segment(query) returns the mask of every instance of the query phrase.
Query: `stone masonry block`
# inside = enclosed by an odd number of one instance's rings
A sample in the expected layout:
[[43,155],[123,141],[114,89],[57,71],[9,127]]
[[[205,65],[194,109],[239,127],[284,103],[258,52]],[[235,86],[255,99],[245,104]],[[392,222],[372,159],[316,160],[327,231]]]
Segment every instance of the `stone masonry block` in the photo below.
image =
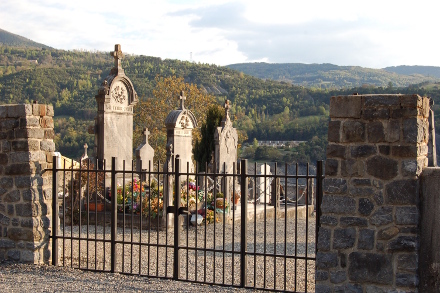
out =
[[331,97],[330,102],[330,117],[341,118],[361,118],[361,111],[362,103],[361,96],[337,96],[335,97]]
[[319,230],[318,241],[318,247],[319,251],[328,251],[330,250],[331,236],[331,230],[323,227],[322,226]]
[[0,154],[0,165],[7,165],[8,163],[8,155],[6,154]]
[[330,216],[326,215],[322,215],[321,218],[321,223],[322,225],[335,226],[338,224],[338,219],[335,217]]
[[388,180],[395,178],[398,174],[398,163],[396,160],[390,159],[386,157],[380,156],[375,156],[369,159],[368,159],[366,163],[367,167],[367,173],[379,179]]
[[14,129],[19,127],[19,120],[15,119],[8,119],[4,120],[0,120],[0,131],[5,131]]
[[417,270],[418,266],[418,255],[414,253],[415,254],[402,254],[397,257],[397,269],[400,271],[414,272]]
[[362,114],[362,118],[366,120],[370,120],[387,119],[390,117],[390,110],[386,108],[381,108],[383,109],[365,109]]
[[396,286],[406,287],[415,288],[417,287],[419,283],[419,279],[417,275],[415,274],[403,274],[399,273],[397,274],[396,275]]
[[396,209],[395,213],[396,223],[398,225],[418,225],[419,221],[419,212],[416,206],[405,206],[401,207],[399,205]]
[[22,138],[26,138],[43,139],[44,137],[44,130],[40,128],[27,128],[25,129],[16,129],[15,132],[15,137],[18,139]]
[[333,244],[333,249],[345,249],[353,247],[356,239],[356,230],[353,228],[347,228],[343,229],[335,229],[334,231]]
[[328,253],[318,252],[316,256],[316,268],[319,269],[324,269],[333,268],[337,266],[338,264],[338,256],[336,252]]
[[326,178],[328,179],[324,179],[324,191],[327,193],[339,194],[343,194],[346,193],[347,189],[347,181],[344,179],[334,179]]
[[415,145],[393,145],[391,148],[391,152],[393,156],[403,158],[416,158],[418,154],[418,147]]
[[329,213],[342,214],[351,215],[355,213],[356,211],[356,203],[355,199],[352,198],[347,196],[342,196],[324,195],[322,200],[321,209],[323,213]]
[[54,122],[52,117],[45,116],[45,117],[40,118],[40,126],[43,128],[53,128],[54,126]]
[[390,120],[388,121],[384,121],[384,126],[385,138],[386,142],[396,142],[400,140],[400,122],[397,120]]
[[410,143],[419,143],[424,141],[424,123],[422,119],[414,118],[408,118],[410,119],[405,119],[403,122],[403,137],[405,142]]
[[367,128],[368,142],[373,143],[384,142],[385,140],[385,135],[384,126],[382,122],[378,121],[374,121],[367,124]]
[[350,159],[346,159],[341,161],[341,172],[342,176],[347,177],[363,176],[364,175],[365,165],[363,160]]
[[44,139],[54,139],[55,135],[54,130],[52,129],[45,129],[44,132]]
[[16,163],[18,164],[13,164],[5,167],[5,174],[8,175],[29,175],[32,173],[32,169],[29,163]]
[[328,176],[333,176],[337,175],[339,167],[339,161],[334,159],[327,159],[325,163],[325,175]]
[[32,115],[32,108],[30,104],[22,104],[20,105],[9,105],[8,108],[8,117],[15,117],[13,118],[23,117],[27,116]]
[[40,143],[40,149],[43,151],[50,152],[54,152],[55,150],[55,143],[53,141],[49,140],[42,140]]
[[406,118],[411,118],[411,117],[415,118],[420,115],[419,114],[421,111],[421,109],[415,108],[401,108],[397,109],[393,109],[392,113],[391,118],[395,119]]
[[8,109],[7,105],[3,105],[1,106],[0,107],[0,118],[6,118],[7,116],[8,111],[7,107]]
[[54,109],[52,105],[46,105],[46,115],[52,117],[54,116]]
[[374,108],[387,107],[399,106],[400,104],[400,100],[399,96],[395,95],[367,95],[369,96],[364,96],[364,107],[370,107]]
[[33,241],[34,239],[34,234],[32,229],[27,229],[20,227],[22,228],[9,228],[8,231],[8,238],[15,241],[23,240],[24,241]]
[[340,226],[345,228],[346,227],[364,227],[368,226],[367,218],[349,216],[351,217],[341,217],[340,220]]
[[375,236],[375,231],[371,229],[362,229],[359,231],[358,248],[358,249],[367,250],[372,250],[374,247],[375,239],[374,234]]
[[39,115],[42,116],[46,116],[47,108],[46,110],[46,105],[42,104],[39,105],[40,109],[39,111],[40,111]]
[[317,270],[315,273],[315,281],[323,281],[328,280],[329,276],[329,273],[326,271]]
[[354,197],[367,197],[373,195],[375,191],[372,187],[358,187],[350,186],[349,189],[349,194],[353,196]]
[[372,183],[370,179],[362,178],[354,178],[352,179],[351,180],[351,184],[354,186],[371,186],[372,184]]
[[400,205],[416,205],[419,194],[419,183],[417,179],[408,179],[406,180],[400,180],[394,181],[386,185],[386,192],[385,201],[387,204]]
[[377,226],[383,226],[393,222],[393,207],[385,206],[384,206],[376,209],[376,210],[369,219],[371,224]]
[[370,215],[374,208],[374,203],[368,198],[360,198],[359,201],[358,210],[361,215],[368,216]]
[[423,99],[421,96],[417,95],[404,95],[400,97],[400,104],[402,108],[416,108],[420,107],[420,109],[423,105]]
[[394,239],[388,243],[388,250],[391,252],[403,252],[405,251],[410,252],[416,252],[418,248],[418,238],[415,236],[398,236],[398,237]]
[[384,254],[365,253],[359,252],[352,252],[349,256],[349,267],[348,271],[349,275],[349,280],[355,282],[364,282],[372,284],[383,284],[392,285],[394,272],[392,262],[392,256]]
[[29,117],[20,118],[20,128],[35,127],[39,127],[40,124],[39,119],[38,117],[31,116],[27,116]]
[[362,145],[358,146],[352,146],[350,149],[351,157],[354,158],[365,158],[377,153],[377,151],[376,146],[372,145]]
[[326,152],[327,154],[327,158],[342,158],[342,159],[346,158],[346,147],[342,145],[332,144],[328,144]]
[[365,123],[357,121],[346,121],[343,123],[342,130],[342,141],[345,142],[364,142],[365,140]]
[[347,277],[346,271],[333,271],[331,272],[330,273],[330,282],[336,284],[342,283],[342,282],[346,281]]
[[340,131],[341,125],[341,121],[331,121],[329,122],[328,131],[328,142],[335,142],[337,143],[341,141]]
[[32,115],[36,116],[40,116],[40,105],[35,103],[36,104],[32,104]]
[[393,226],[378,230],[377,236],[379,240],[388,240],[394,237],[399,233],[399,229],[397,227]]

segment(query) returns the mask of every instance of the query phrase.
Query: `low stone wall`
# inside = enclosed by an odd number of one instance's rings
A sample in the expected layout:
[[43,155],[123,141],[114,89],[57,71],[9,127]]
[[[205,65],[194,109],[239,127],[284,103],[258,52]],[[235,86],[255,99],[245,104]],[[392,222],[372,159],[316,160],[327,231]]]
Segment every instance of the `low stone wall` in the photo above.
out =
[[51,187],[51,171],[44,172],[45,169],[52,167],[52,155],[54,151],[53,106],[34,104],[25,104],[23,105],[6,105],[0,106],[0,204],[0,260],[6,259],[20,262],[39,263],[47,263],[50,259],[50,253],[49,240],[51,221],[50,217],[52,192]]
[[419,234],[418,227],[420,221],[419,208],[419,176],[428,163],[428,134],[429,99],[414,95],[353,95],[332,97],[330,103],[330,118],[328,134],[327,160],[325,170],[324,192],[321,209],[322,213],[321,220],[322,225],[319,231],[316,267],[316,292],[389,292],[393,289],[397,292],[414,292],[419,284],[418,265]]

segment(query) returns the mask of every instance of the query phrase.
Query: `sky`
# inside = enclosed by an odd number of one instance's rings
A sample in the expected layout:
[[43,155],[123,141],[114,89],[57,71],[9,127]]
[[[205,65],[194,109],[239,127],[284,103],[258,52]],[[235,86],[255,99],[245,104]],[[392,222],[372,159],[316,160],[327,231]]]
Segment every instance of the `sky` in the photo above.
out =
[[439,33],[439,21],[440,1],[432,0],[407,1],[379,0],[360,1],[296,0],[240,0],[236,1],[220,0],[211,1],[189,0],[142,0],[108,0],[104,1],[86,0],[65,1],[45,0],[0,0],[0,28],[55,48],[67,50],[79,49],[105,51],[112,51],[115,44],[121,44],[123,53],[143,55],[221,65],[250,62],[287,63],[330,63],[343,66],[359,66],[373,68],[402,65],[421,65],[440,66]]

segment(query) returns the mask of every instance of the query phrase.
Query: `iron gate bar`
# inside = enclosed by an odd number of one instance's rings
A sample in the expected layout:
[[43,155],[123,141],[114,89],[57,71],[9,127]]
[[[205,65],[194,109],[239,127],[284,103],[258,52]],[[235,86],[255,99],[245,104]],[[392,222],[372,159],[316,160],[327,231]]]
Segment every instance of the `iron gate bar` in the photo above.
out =
[[[295,189],[296,187],[295,196],[295,263],[294,285],[294,291],[297,291],[297,232],[298,226],[297,227],[298,222],[297,220],[298,214],[297,212],[298,208],[298,194],[299,190],[298,185],[298,177],[295,178]],[[296,163],[296,175],[298,176],[299,170],[298,163]],[[286,199],[285,204],[287,204],[287,193],[286,195]]]
[[284,219],[284,266],[284,290],[286,290],[287,286],[287,258],[286,260],[287,252],[287,180],[288,166],[286,162],[285,164],[285,180],[284,182],[285,186],[285,190],[283,195],[284,197],[284,206],[285,210]]
[[[257,197],[256,190],[257,185],[256,180],[257,182],[256,177],[257,164],[258,163],[254,162],[254,177],[253,182],[254,186],[253,191],[254,209],[254,215],[256,215],[256,195]],[[254,252],[254,289],[256,286],[256,254],[255,256],[256,250],[256,246],[257,248],[256,241],[256,226],[254,223]],[[247,187],[246,188],[247,190]]]
[[52,264],[58,267],[58,237],[59,217],[58,198],[57,191],[58,176],[57,175],[57,157],[53,156],[52,160],[53,164],[52,169],[52,204],[53,208],[52,217],[52,236],[53,234],[52,243]]
[[178,210],[180,207],[180,200],[181,196],[180,189],[180,159],[178,154],[175,159],[175,199],[174,204],[175,208],[174,213],[174,246],[173,269],[173,279],[177,281],[180,276],[180,265],[179,244],[179,231],[180,233],[179,224],[179,217]]
[[111,272],[114,273],[116,272],[116,246],[117,226],[117,209],[116,186],[116,165],[117,159],[114,157],[112,157],[111,174]]
[[247,229],[246,225],[247,221],[247,197],[248,193],[247,186],[247,176],[246,178],[247,170],[247,160],[241,160],[241,185],[242,195],[246,200],[241,200],[241,236],[240,259],[240,264],[241,262],[240,269],[241,269],[240,276],[240,287],[245,287],[247,284],[247,261],[246,257],[247,243]]
[[309,163],[307,163],[306,174],[307,174],[306,183],[306,190],[305,205],[307,209],[306,214],[306,226],[305,245],[305,258],[306,256],[305,265],[305,292],[307,292],[307,279],[308,273],[307,275],[308,269],[307,271],[308,263],[307,259],[308,249],[308,223],[309,225],[308,218],[308,208],[309,188]]

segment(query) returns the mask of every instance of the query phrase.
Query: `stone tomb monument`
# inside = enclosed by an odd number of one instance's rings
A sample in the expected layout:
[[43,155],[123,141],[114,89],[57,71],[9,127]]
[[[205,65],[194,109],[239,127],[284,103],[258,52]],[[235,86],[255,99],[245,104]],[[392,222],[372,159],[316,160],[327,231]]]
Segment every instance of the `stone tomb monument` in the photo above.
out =
[[[133,155],[133,107],[138,102],[138,98],[131,81],[125,74],[120,62],[123,57],[120,45],[115,45],[115,51],[110,54],[114,57],[114,66],[109,74],[105,79],[95,97],[98,105],[97,117],[95,119],[95,151],[99,164],[99,168],[111,169],[111,157],[117,157],[117,164],[116,169],[121,171],[125,159],[125,170],[131,170],[132,159]],[[105,159],[105,166],[102,164]]]
[[[194,172],[194,165],[192,159],[192,131],[197,125],[196,119],[193,113],[189,110],[185,109],[184,102],[186,99],[182,90],[180,97],[180,108],[169,113],[165,120],[165,124],[167,129],[167,145],[173,145],[173,152],[174,156],[179,156],[181,160],[181,172]],[[189,170],[187,170],[187,163],[189,163]]]
[[[232,174],[234,165],[237,161],[237,157],[238,137],[236,129],[232,125],[229,114],[230,105],[228,99],[225,102],[225,116],[221,123],[221,126],[217,128],[214,135],[215,145],[215,152],[214,159],[216,167],[216,171],[219,173]],[[226,177],[227,179],[224,183],[223,191],[228,202],[231,202],[230,198],[233,190],[233,177]]]
[[[148,141],[148,137],[150,133],[146,127],[143,132],[144,136],[143,142],[137,147],[135,151],[136,157],[136,171],[140,172],[140,171],[150,171],[150,163],[151,165],[151,169],[153,169],[153,167],[154,149],[149,145]],[[141,169],[141,160],[142,162],[142,170]],[[145,181],[145,178],[141,179]]]

